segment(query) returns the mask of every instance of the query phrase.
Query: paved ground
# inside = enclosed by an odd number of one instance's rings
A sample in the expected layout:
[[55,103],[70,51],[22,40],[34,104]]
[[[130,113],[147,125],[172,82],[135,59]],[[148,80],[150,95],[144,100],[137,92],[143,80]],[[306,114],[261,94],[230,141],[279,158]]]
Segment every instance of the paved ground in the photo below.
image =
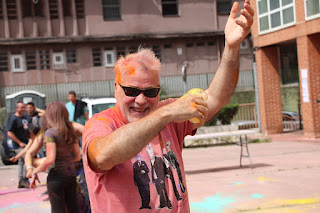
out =
[[239,167],[240,148],[237,146],[225,146],[205,148],[188,149],[184,150],[185,168],[187,176],[187,180],[191,209],[193,213],[199,212],[203,213],[210,212],[230,212],[289,213],[311,213],[320,212],[320,140],[313,140],[307,139],[301,136],[286,134],[272,136],[272,142],[259,144],[249,144],[249,148],[252,159],[254,165],[254,169],[250,169],[248,159],[244,159],[245,165],[243,169]]
[[[192,213],[213,213],[248,212],[271,213],[313,213],[320,212],[320,139],[316,140],[304,138],[301,134],[289,134],[273,135],[271,143],[249,144],[249,148],[253,163],[254,169],[250,168],[249,159],[243,158],[244,167],[239,168],[240,147],[235,145],[227,146],[219,146],[203,148],[188,148],[183,151],[190,204]],[[16,166],[0,166],[0,212],[21,212],[25,213],[50,212],[50,203],[38,195],[45,191],[45,186],[41,186],[36,190],[17,189]],[[44,174],[40,178],[44,183],[46,178]]]

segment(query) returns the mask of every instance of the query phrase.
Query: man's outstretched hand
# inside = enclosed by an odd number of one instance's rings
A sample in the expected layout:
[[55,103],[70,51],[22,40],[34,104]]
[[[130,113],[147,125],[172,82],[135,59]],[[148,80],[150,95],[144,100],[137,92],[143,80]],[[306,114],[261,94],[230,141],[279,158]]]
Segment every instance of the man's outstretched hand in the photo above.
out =
[[250,0],[245,0],[243,7],[244,8],[240,10],[240,15],[241,16],[237,17],[237,14],[239,10],[239,4],[238,2],[234,2],[227,22],[225,28],[225,34],[226,44],[231,48],[235,47],[239,48],[242,41],[246,38],[250,31],[251,26],[253,22],[254,11],[251,6],[250,4]]

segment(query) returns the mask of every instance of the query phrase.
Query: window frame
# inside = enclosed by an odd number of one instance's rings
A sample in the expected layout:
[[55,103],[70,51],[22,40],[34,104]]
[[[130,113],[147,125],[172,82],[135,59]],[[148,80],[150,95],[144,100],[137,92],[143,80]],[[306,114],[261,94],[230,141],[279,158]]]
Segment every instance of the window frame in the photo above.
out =
[[[115,51],[113,50],[104,50],[103,54],[104,66],[107,67],[114,67],[115,63]],[[108,55],[111,55],[111,61],[109,64],[108,59]]]
[[[230,0],[218,0],[217,3],[217,14],[220,15],[229,15],[233,4],[234,3]],[[224,10],[219,10],[219,3],[228,3],[230,4],[228,9]]]
[[[12,54],[10,57],[11,67],[11,71],[14,72],[23,72],[27,71],[25,69],[24,60],[24,56],[21,54]],[[19,59],[19,62],[21,66],[20,68],[16,68],[15,66],[16,62],[15,64],[15,59]]]
[[66,63],[68,64],[73,63],[77,63],[77,50],[75,49],[67,49],[66,52]]
[[0,72],[10,71],[9,70],[9,61],[8,52],[6,51],[0,51]]
[[[179,9],[178,0],[174,0],[172,1],[168,0],[161,0],[161,4],[162,14],[163,17],[170,17],[179,16]],[[176,8],[176,14],[165,14],[164,6],[172,5],[175,4]],[[174,1],[175,1],[176,2],[172,2]]]
[[[107,4],[109,3],[105,2],[109,0],[101,0],[102,6],[102,13],[104,21],[114,21],[121,20],[121,0],[118,0],[118,4],[117,5],[115,4],[111,4],[113,3]],[[110,9],[114,9],[112,10],[118,9],[117,12],[119,12],[119,17],[112,16],[108,16],[107,12],[106,14],[105,12],[105,8]]]
[[[266,0],[267,4],[267,12],[260,14],[259,7],[259,2],[264,1],[262,0],[257,0],[257,9],[258,27],[258,31],[259,35],[261,35],[273,32],[290,27],[295,25],[296,23],[296,17],[295,4],[295,0],[292,0],[292,3],[290,3],[284,6],[282,6],[282,0],[279,0],[279,8],[270,11],[270,1],[268,0]],[[291,8],[292,6],[293,12],[293,21],[286,24],[283,24],[283,14],[282,14],[285,9]],[[280,25],[272,28],[271,23],[271,15],[276,13],[279,12],[280,12]],[[267,17],[268,19],[269,27],[267,30],[261,31],[260,28],[260,19],[264,17]]]
[[307,16],[307,1],[312,1],[310,0],[304,0],[305,19],[307,21],[315,19],[320,17],[320,0],[318,0],[319,2],[319,12],[316,14],[309,16]]
[[[53,65],[65,65],[65,60],[63,52],[53,52],[52,55],[52,61]],[[58,56],[59,57],[62,59],[61,62],[56,60]]]
[[25,52],[26,66],[26,70],[35,70],[37,69],[36,52],[35,50],[28,50]]

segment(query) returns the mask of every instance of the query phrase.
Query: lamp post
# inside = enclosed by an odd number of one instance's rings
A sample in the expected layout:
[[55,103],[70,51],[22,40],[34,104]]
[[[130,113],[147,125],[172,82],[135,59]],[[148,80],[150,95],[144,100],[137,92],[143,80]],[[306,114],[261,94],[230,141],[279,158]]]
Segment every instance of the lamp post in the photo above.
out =
[[182,67],[182,79],[184,83],[184,95],[187,91],[187,69],[188,65],[187,61],[184,61]]

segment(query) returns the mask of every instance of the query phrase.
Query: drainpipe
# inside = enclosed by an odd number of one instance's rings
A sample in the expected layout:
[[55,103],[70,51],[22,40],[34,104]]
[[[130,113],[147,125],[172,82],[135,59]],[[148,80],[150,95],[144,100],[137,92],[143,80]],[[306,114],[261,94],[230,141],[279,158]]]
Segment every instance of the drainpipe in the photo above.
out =
[[259,132],[261,132],[261,124],[260,113],[259,96],[258,91],[259,93],[258,86],[257,75],[257,71],[255,55],[255,49],[254,47],[253,56],[253,72],[254,78],[255,94],[256,104],[257,120]]

